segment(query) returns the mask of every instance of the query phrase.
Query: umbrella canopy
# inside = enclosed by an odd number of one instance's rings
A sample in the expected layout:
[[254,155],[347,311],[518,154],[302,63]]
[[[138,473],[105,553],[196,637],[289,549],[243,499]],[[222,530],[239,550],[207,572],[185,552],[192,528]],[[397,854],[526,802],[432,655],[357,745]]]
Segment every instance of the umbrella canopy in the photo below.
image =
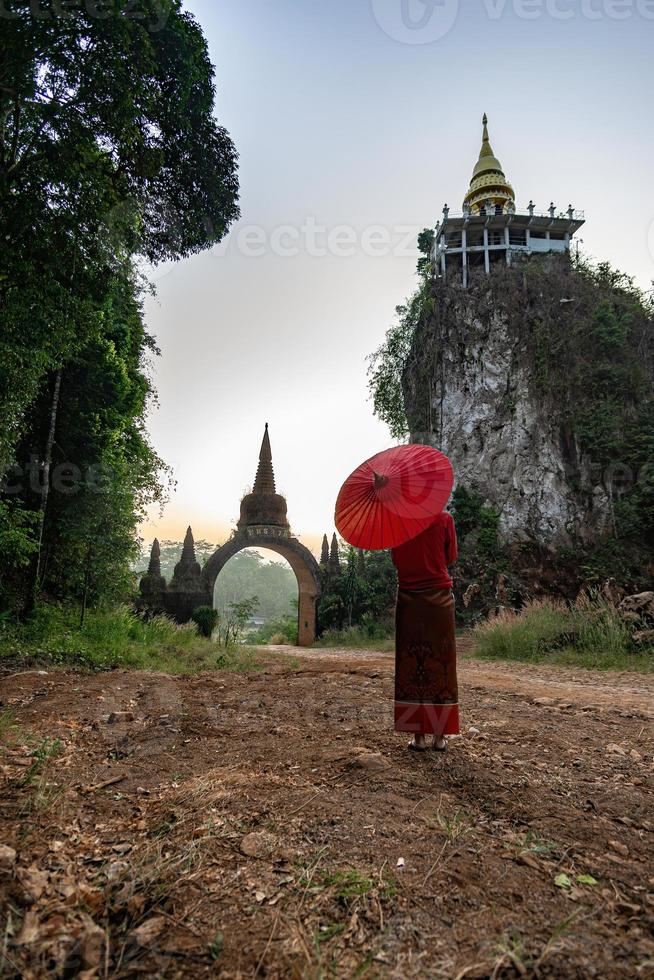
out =
[[338,496],[335,515],[336,526],[341,536],[351,545],[366,550],[381,550],[396,547],[415,537],[428,527],[444,508],[450,496],[454,480],[453,468],[448,458],[438,450],[422,445],[402,445],[377,454],[357,468],[345,482]]

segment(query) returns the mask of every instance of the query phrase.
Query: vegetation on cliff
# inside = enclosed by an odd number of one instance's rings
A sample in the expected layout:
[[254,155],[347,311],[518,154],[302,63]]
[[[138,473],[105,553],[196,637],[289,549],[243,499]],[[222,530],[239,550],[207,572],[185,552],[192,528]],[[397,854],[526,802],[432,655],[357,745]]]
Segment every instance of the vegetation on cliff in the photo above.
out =
[[[486,500],[475,500],[474,487],[460,487],[454,510],[464,511],[462,569],[478,567],[488,594],[501,573],[517,572],[516,588],[538,591],[537,575],[521,573],[546,568],[540,584],[544,592],[561,587],[564,594],[574,596],[582,584],[602,581],[610,575],[635,590],[651,581],[651,555],[654,542],[654,297],[638,289],[630,278],[603,264],[593,266],[580,258],[550,256],[523,260],[514,267],[496,266],[489,275],[474,276],[468,290],[444,284],[423,265],[416,294],[398,310],[397,320],[370,361],[369,383],[376,414],[385,421],[396,438],[433,434],[433,387],[442,353],[438,343],[466,345],[452,326],[452,309],[478,323],[499,316],[506,325],[508,356],[518,357],[527,365],[531,396],[557,424],[571,493],[577,491],[583,470],[610,500],[609,532],[588,545],[572,537],[570,549],[544,553],[535,541],[531,547],[505,547],[492,532]],[[507,392],[506,414],[511,413],[511,392]],[[466,537],[472,537],[475,546],[466,547]],[[479,548],[479,535],[486,542]]]

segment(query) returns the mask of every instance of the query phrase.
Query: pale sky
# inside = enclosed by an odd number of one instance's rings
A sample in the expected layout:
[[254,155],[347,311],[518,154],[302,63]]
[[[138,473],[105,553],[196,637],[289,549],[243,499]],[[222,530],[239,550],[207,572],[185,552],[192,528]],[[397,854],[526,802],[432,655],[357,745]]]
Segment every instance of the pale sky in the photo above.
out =
[[489,113],[491,142],[515,191],[519,211],[533,198],[538,209],[573,206],[585,212],[587,222],[579,234],[587,254],[608,260],[648,289],[654,277],[654,230],[652,93],[654,77],[654,0],[248,0],[195,0],[187,5],[203,27],[217,73],[217,118],[229,131],[239,151],[242,217],[227,241],[213,251],[153,272],[158,295],[146,305],[147,324],[163,353],[152,368],[160,402],[148,424],[156,450],[174,469],[177,487],[161,518],[155,513],[143,536],[181,539],[189,522],[196,535],[222,544],[235,524],[241,497],[253,482],[264,423],[269,422],[278,489],[286,495],[293,530],[312,548],[333,527],[333,507],[341,482],[362,460],[392,444],[385,426],[373,417],[366,384],[366,358],[382,341],[396,308],[415,287],[416,231],[436,224],[444,203],[460,211],[481,142],[481,116]]

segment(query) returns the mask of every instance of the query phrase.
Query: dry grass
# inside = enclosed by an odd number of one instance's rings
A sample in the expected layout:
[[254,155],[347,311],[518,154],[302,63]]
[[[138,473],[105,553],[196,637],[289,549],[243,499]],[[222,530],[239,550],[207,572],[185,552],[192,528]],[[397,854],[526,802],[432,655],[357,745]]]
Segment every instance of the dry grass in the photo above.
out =
[[584,594],[573,604],[548,598],[529,601],[520,612],[504,610],[497,616],[478,625],[473,632],[477,656],[487,659],[555,663],[592,669],[617,670],[654,671],[654,650],[636,651],[632,641],[632,632],[629,626],[617,613],[614,607],[597,595]]

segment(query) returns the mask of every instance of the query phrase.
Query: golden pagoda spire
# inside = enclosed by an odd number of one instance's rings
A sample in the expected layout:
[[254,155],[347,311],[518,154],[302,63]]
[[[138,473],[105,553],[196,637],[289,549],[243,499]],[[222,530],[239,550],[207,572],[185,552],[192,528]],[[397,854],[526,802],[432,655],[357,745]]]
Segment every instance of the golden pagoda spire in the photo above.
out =
[[487,156],[494,156],[490,142],[488,128],[488,118],[486,113],[484,113],[483,120],[483,128],[482,147],[480,153],[480,158]]
[[506,178],[499,161],[496,157],[490,143],[488,128],[488,117],[484,112],[482,142],[479,157],[474,169],[469,189],[464,200],[464,209],[468,209],[474,214],[479,214],[481,210],[490,207],[495,210],[499,207],[503,212],[509,204],[514,205],[515,197],[513,189]]

